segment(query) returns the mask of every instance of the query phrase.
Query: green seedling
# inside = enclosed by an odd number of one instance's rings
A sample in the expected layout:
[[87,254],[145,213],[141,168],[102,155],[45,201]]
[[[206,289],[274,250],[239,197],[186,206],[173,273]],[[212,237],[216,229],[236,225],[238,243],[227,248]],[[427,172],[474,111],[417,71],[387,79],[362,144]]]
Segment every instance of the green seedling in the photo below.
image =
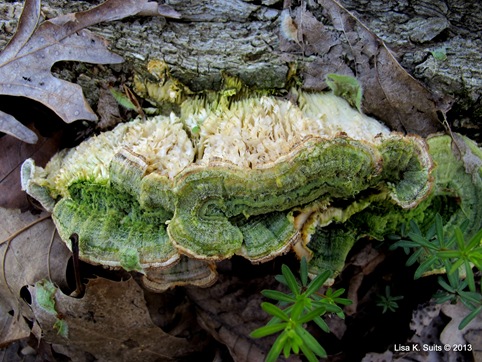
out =
[[254,338],[260,338],[280,332],[266,358],[267,362],[276,361],[281,352],[287,359],[292,353],[299,354],[300,350],[309,361],[318,361],[317,356],[323,358],[327,356],[326,351],[312,335],[306,329],[304,325],[312,321],[325,332],[330,332],[328,325],[321,317],[327,313],[333,313],[344,319],[344,314],[339,305],[351,305],[351,300],[339,297],[344,293],[344,288],[335,291],[330,288],[322,295],[318,291],[328,279],[331,273],[327,271],[322,273],[308,284],[308,269],[306,259],[302,257],[300,269],[300,281],[297,280],[291,270],[286,265],[282,265],[282,275],[277,275],[276,280],[288,287],[291,292],[285,293],[274,290],[265,290],[261,293],[266,297],[278,301],[278,306],[267,302],[261,304],[262,309],[273,317],[266,325],[253,331],[250,336]]
[[382,313],[386,313],[388,311],[395,312],[398,307],[399,307],[397,301],[403,299],[403,296],[392,296],[390,291],[390,287],[386,285],[385,291],[385,295],[381,295],[378,297],[378,301],[375,305],[382,307],[383,309]]
[[[418,261],[419,265],[415,272],[414,278],[416,279],[424,275],[431,274],[436,272],[445,273],[446,277],[438,277],[438,283],[443,289],[434,296],[437,303],[443,303],[449,301],[453,304],[460,300],[471,312],[459,323],[459,329],[463,329],[469,323],[482,311],[482,295],[480,289],[480,280],[476,281],[476,276],[480,277],[480,272],[482,268],[482,229],[466,241],[464,235],[466,224],[455,228],[449,236],[444,227],[441,215],[436,215],[434,223],[424,235],[415,222],[410,222],[410,230],[406,235],[409,239],[402,238],[391,246],[391,250],[401,246],[407,253],[413,251],[406,264],[411,265]],[[477,272],[474,273],[474,266]]]

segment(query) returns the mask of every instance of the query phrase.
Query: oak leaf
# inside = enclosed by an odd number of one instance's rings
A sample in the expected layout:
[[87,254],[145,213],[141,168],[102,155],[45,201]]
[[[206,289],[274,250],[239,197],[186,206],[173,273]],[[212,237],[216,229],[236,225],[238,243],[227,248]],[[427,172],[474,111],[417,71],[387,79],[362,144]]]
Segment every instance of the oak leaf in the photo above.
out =
[[304,56],[311,59],[302,70],[303,88],[321,90],[326,89],[326,76],[331,73],[356,77],[363,87],[363,99],[362,106],[364,112],[385,122],[392,130],[425,136],[443,129],[438,114],[448,111],[448,104],[445,104],[414,78],[401,66],[384,42],[336,0],[318,0],[316,5],[314,2],[301,5],[292,10],[299,34],[298,38],[303,39],[303,43],[299,45],[288,39],[281,40],[281,51],[293,54],[300,51],[301,46]]
[[318,0],[331,20],[335,29],[340,33],[349,46],[354,61],[358,79],[364,87],[364,108],[367,113],[372,114],[386,122],[393,130],[419,134],[423,136],[439,131],[442,127],[437,114],[438,108],[437,101],[430,91],[415,79],[400,65],[384,42],[339,3],[334,0]]
[[32,320],[33,314],[24,299],[24,288],[44,278],[48,278],[64,288],[68,285],[66,270],[71,254],[66,246],[54,232],[55,228],[47,212],[38,216],[27,213],[21,213],[17,210],[11,210],[0,208],[0,217],[2,221],[0,228],[0,325],[0,346],[4,346],[13,341],[28,337],[31,329],[26,320]]
[[[0,95],[22,96],[36,100],[54,111],[66,124],[80,119],[95,121],[97,117],[85,100],[80,86],[54,77],[51,72],[52,64],[61,61],[78,61],[98,64],[119,63],[123,61],[122,57],[109,51],[103,38],[85,29],[87,27],[102,22],[117,20],[134,15],[159,15],[178,18],[179,14],[169,7],[145,0],[109,0],[98,6],[85,11],[63,15],[40,23],[40,0],[26,0],[16,33],[0,54]],[[36,134],[6,113],[0,111],[0,131],[14,136],[28,143],[38,142]]]
[[[46,311],[39,303],[39,289],[37,285],[28,287],[32,298],[31,307],[35,316],[35,323],[41,324],[42,334],[38,336],[52,343],[55,351],[70,357],[73,361],[84,360],[86,352],[98,361],[169,361],[184,360],[196,353],[202,352],[210,340],[205,338],[203,334],[194,335],[196,328],[192,320],[180,327],[189,329],[189,334],[176,335],[176,328],[169,333],[158,327],[152,320],[145,298],[145,293],[139,285],[132,279],[118,282],[98,277],[88,281],[85,294],[82,298],[73,298],[65,294],[59,289],[55,290],[54,298],[56,315]],[[61,336],[53,326],[58,316],[62,316],[62,320],[68,327],[68,336]]]

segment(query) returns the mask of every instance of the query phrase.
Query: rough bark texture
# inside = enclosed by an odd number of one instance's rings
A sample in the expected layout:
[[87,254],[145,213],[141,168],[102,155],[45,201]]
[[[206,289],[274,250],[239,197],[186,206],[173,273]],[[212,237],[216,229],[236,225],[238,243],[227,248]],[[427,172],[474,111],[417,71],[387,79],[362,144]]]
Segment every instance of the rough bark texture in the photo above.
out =
[[[455,102],[449,116],[455,127],[477,128],[468,134],[475,137],[479,132],[482,119],[482,64],[482,40],[479,36],[482,32],[482,2],[475,0],[400,0],[394,1],[372,0],[343,0],[343,5],[362,21],[388,44],[398,57],[402,65],[417,78],[426,84],[431,90],[440,94],[453,96]],[[446,51],[446,60],[437,60],[431,52]]]
[[[132,71],[132,66],[142,68],[145,61],[151,58],[164,59],[170,66],[174,75],[194,90],[216,88],[220,83],[222,70],[238,76],[249,85],[256,87],[283,88],[290,62],[296,61],[299,69],[313,61],[313,55],[307,55],[301,40],[298,51],[286,53],[286,41],[280,34],[280,15],[284,5],[282,0],[243,1],[239,0],[216,0],[194,1],[169,0],[165,2],[183,15],[181,20],[135,17],[119,22],[104,24],[93,29],[110,40],[113,49],[129,60],[123,67],[112,67],[106,71],[101,67],[90,68],[83,66],[73,66],[73,72],[58,70],[60,76],[81,84],[96,107],[99,79],[110,84]],[[407,70],[423,82],[435,93],[454,97],[455,103],[448,117],[455,127],[474,128],[471,135],[475,137],[481,124],[482,112],[482,40],[478,36],[482,30],[482,4],[477,0],[402,0],[394,1],[342,0],[341,3],[387,43]],[[0,49],[4,46],[15,30],[16,20],[21,11],[22,1],[8,1],[0,3]],[[43,14],[48,18],[64,13],[88,8],[102,2],[98,0],[70,2],[63,0],[43,1]],[[316,8],[316,1],[306,1],[302,6]],[[437,54],[445,53],[447,58],[437,60]],[[292,0],[291,7],[301,5]]]
[[[280,33],[281,14],[287,0],[256,0],[252,1],[232,0],[168,0],[165,1],[184,16],[181,20],[145,17],[135,17],[90,28],[108,39],[112,49],[126,58],[124,65],[106,66],[62,63],[53,68],[56,75],[64,79],[80,84],[95,111],[106,110],[106,106],[98,105],[99,94],[106,91],[106,85],[118,86],[129,81],[134,70],[144,70],[148,59],[162,59],[169,64],[172,74],[193,90],[216,89],[221,84],[221,70],[238,76],[248,85],[261,88],[284,88],[291,64],[296,64],[304,86],[310,88],[323,88],[324,84],[318,84],[320,74],[310,74],[321,61],[322,55],[332,47],[329,36],[315,33],[312,39],[288,39]],[[466,132],[472,137],[479,137],[482,124],[482,39],[482,3],[477,0],[341,0],[345,7],[387,43],[404,67],[436,94],[454,97],[454,105],[448,116],[454,128]],[[267,345],[263,343],[250,345],[246,342],[245,335],[257,323],[261,323],[264,316],[259,314],[260,290],[273,280],[271,275],[261,280],[257,271],[251,275],[243,265],[231,268],[243,271],[242,278],[232,277],[230,267],[225,266],[224,274],[213,288],[203,290],[191,288],[186,291],[190,301],[182,304],[195,304],[198,323],[215,338],[229,346],[232,356],[241,360],[253,359],[266,352]],[[16,22],[22,10],[23,1],[7,0],[0,2],[0,50],[15,33]],[[44,0],[42,8],[43,16],[48,19],[61,14],[83,10],[99,4],[101,0],[76,1],[58,0]],[[301,2],[291,0],[291,9],[307,6],[314,18],[305,17],[304,27],[308,27],[323,18],[315,0]],[[153,315],[171,315],[172,311],[151,295],[146,297],[147,303],[159,309]],[[172,323],[153,322],[167,330]],[[182,318],[182,326],[186,320],[194,326],[197,322]],[[338,71],[337,64],[329,64],[334,72]],[[317,43],[317,48],[306,45],[311,41]],[[0,98],[0,108],[8,102]],[[187,314],[175,305],[179,314]]]

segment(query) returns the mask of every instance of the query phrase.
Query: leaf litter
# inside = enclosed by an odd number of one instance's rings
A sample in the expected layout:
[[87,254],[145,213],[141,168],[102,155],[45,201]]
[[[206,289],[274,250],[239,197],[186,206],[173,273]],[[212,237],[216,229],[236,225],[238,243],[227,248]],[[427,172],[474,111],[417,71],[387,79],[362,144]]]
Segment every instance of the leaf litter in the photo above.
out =
[[[15,34],[0,54],[0,95],[22,96],[36,100],[52,110],[67,124],[77,120],[97,121],[97,116],[92,110],[83,96],[81,86],[54,77],[51,72],[52,65],[60,61],[78,61],[99,64],[111,64],[124,62],[122,57],[109,51],[103,38],[84,28],[101,22],[117,20],[137,14],[146,15],[161,15],[173,17],[180,17],[175,11],[166,5],[159,6],[147,0],[109,0],[98,6],[86,11],[62,15],[40,23],[40,0],[26,0]],[[37,142],[37,135],[10,115],[0,112],[0,131],[14,136],[29,144]]]
[[[0,280],[0,305],[2,317],[1,343],[26,337],[31,331],[53,344],[55,350],[74,359],[85,358],[87,352],[102,360],[128,356],[133,360],[170,359],[199,351],[206,346],[199,343],[197,350],[192,340],[171,336],[154,324],[148,312],[144,292],[133,279],[117,282],[100,278],[89,281],[84,298],[71,298],[57,288],[54,295],[57,314],[48,313],[40,307],[37,301],[38,286],[33,285],[39,280],[50,279],[58,285],[66,285],[65,270],[71,252],[56,238],[51,243],[52,230],[41,229],[53,224],[46,221],[38,224],[8,243],[0,245],[4,261],[4,281]],[[430,92],[403,70],[383,42],[367,29],[337,2],[332,0],[320,0],[325,16],[332,21],[332,27],[324,25],[319,12],[311,12],[302,7],[292,13],[296,16],[290,22],[292,29],[301,33],[291,37],[298,47],[302,46],[305,54],[316,56],[314,62],[303,70],[306,88],[323,87],[326,73],[338,73],[358,76],[364,87],[364,111],[376,115],[384,112],[381,118],[394,129],[425,135],[441,128],[437,118],[437,105]],[[249,296],[241,295],[244,284],[238,285],[239,293],[233,292],[233,280],[229,279],[205,290],[190,287],[187,294],[198,307],[198,318],[205,329],[227,346],[233,356],[242,359],[263,354],[263,348],[243,339],[251,329],[242,330],[248,320],[256,324],[263,318],[254,312],[259,305],[256,291]],[[84,25],[75,33],[69,33],[60,47],[50,46],[32,53],[45,56],[41,76],[31,79],[25,65],[14,57],[12,63],[18,63],[17,76],[29,78],[19,82],[18,87],[44,78],[51,82],[50,66],[63,57],[52,57],[48,51],[64,50],[79,44],[83,52],[81,61],[113,61],[116,56],[108,51],[103,41],[83,28],[89,25]],[[26,94],[31,98],[38,100],[55,111],[67,123],[77,119],[94,119],[95,115],[82,97],[81,90],[71,83],[60,81],[60,88],[73,92],[81,102],[60,105],[54,101],[41,101],[42,97],[52,92],[51,88],[37,94],[33,92]],[[12,41],[14,50],[22,55],[22,45],[38,46],[39,37],[32,37],[40,17],[30,17],[22,20]],[[27,224],[26,218],[36,219],[31,215],[17,214],[11,210],[2,210],[2,218],[10,228],[0,230],[7,235]],[[0,130],[14,135],[26,142],[34,140],[19,122],[6,121],[2,118]],[[105,7],[97,17],[91,16],[91,25],[101,21],[108,21],[122,18],[109,18],[104,12],[108,13],[117,7],[147,2],[112,0],[101,5],[109,4],[110,8]],[[40,24],[51,23],[44,28],[64,29],[66,35],[73,20],[83,13],[65,15]],[[58,316],[69,326],[69,340],[61,336],[53,327]],[[36,14],[36,1],[26,0],[26,14]],[[0,76],[8,63],[3,63],[6,56],[0,53]],[[9,83],[3,81],[0,85],[0,94],[13,94],[5,90]],[[24,301],[26,285],[31,298],[30,305]],[[166,351],[158,350],[159,343],[166,343]],[[100,45],[91,49],[88,43],[93,40]],[[130,8],[123,13],[133,15],[135,10]],[[82,25],[89,22],[80,16]],[[285,43],[285,51],[292,49]],[[53,39],[43,37],[47,43]],[[407,96],[396,98],[400,93]],[[11,288],[12,294],[4,293]],[[58,243],[64,250],[58,250]],[[37,20],[32,26],[32,18]]]
[[43,279],[48,279],[63,287],[67,287],[66,273],[67,265],[70,258],[70,252],[55,232],[55,228],[47,213],[38,215],[0,208],[0,217],[3,222],[0,226],[0,256],[2,260],[2,266],[0,280],[0,308],[3,321],[0,333],[0,346],[21,338],[27,337],[30,333],[30,327],[27,322],[35,317],[24,299],[25,295],[24,287]]
[[304,56],[310,59],[302,70],[303,86],[309,89],[326,89],[325,78],[327,74],[334,73],[356,77],[363,87],[363,111],[383,121],[393,130],[425,136],[443,129],[438,117],[438,112],[445,112],[446,108],[433,94],[414,78],[400,65],[384,42],[365,26],[336,0],[319,0],[318,5],[302,3],[302,5],[292,10],[299,39],[303,39],[303,44],[299,45],[285,38],[281,43],[281,50],[286,53],[288,59],[297,59],[293,56],[301,49]]
[[56,321],[56,316],[45,310],[39,302],[39,297],[42,292],[37,286],[30,286],[29,290],[32,296],[32,308],[43,333],[38,338],[44,338],[52,343],[55,351],[69,356],[74,360],[83,360],[87,352],[103,361],[121,361],[178,360],[202,351],[206,346],[206,339],[200,339],[195,336],[179,337],[165,332],[153,323],[147,306],[143,291],[133,278],[125,281],[113,281],[102,278],[96,278],[88,282],[85,295],[80,299],[70,297],[57,289],[54,295],[56,312],[68,326],[68,340],[52,327]]

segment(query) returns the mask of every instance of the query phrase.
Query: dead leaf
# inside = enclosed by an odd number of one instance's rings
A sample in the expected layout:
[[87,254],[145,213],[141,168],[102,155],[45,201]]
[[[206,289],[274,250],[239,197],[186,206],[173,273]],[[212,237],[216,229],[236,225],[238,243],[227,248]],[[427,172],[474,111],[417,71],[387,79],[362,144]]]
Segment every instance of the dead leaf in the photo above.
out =
[[473,329],[469,331],[464,335],[466,342],[472,346],[473,346],[473,350],[472,352],[474,361],[481,361],[482,359],[482,329]]
[[472,143],[467,143],[466,138],[456,133],[452,133],[451,136],[453,140],[452,148],[457,158],[462,160],[465,168],[466,173],[472,175],[473,182],[476,183],[479,176],[479,171],[482,166],[482,162],[480,156],[482,151],[479,149]]
[[0,130],[7,134],[22,140],[25,142],[32,144],[36,143],[38,140],[36,133],[31,130],[18,121],[12,116],[4,112],[0,111]]
[[409,328],[415,332],[410,341],[414,343],[426,343],[437,344],[440,342],[439,337],[441,325],[438,321],[440,313],[441,305],[432,301],[424,305],[419,305],[418,308],[413,311]]
[[[480,351],[480,346],[471,342],[480,340],[480,333],[482,326],[482,320],[479,316],[462,331],[458,331],[458,325],[468,311],[462,303],[458,303],[453,305],[448,302],[444,304],[436,304],[432,299],[430,302],[420,306],[413,312],[410,327],[414,332],[414,335],[406,341],[401,341],[401,345],[410,345],[417,346],[419,350],[415,349],[408,351],[397,351],[393,352],[388,349],[384,354],[370,353],[362,360],[367,362],[371,361],[376,362],[386,360],[397,362],[412,361],[435,361],[446,362],[471,360],[475,361],[479,361]],[[443,351],[444,345],[452,346],[456,345],[468,347],[468,343],[473,343],[471,352],[464,352],[462,347],[458,350]],[[424,350],[422,346],[432,346],[441,348],[441,351],[431,350]],[[447,323],[447,316],[452,317],[451,321]],[[473,353],[473,358],[468,357],[468,353]]]
[[424,305],[420,305],[412,314],[412,319],[410,323],[410,327],[415,333],[404,345],[410,345],[419,346],[420,350],[404,351],[397,351],[393,357],[387,360],[402,362],[409,360],[418,361],[438,361],[442,362],[449,361],[453,361],[457,360],[453,353],[444,353],[440,356],[440,352],[430,351],[429,352],[421,350],[424,344],[432,346],[441,345],[439,337],[441,326],[443,322],[439,316],[440,312],[440,306],[432,301]]
[[[163,11],[167,16],[176,17],[176,12],[167,6],[160,6],[147,0],[109,0],[98,6],[86,11],[63,15],[38,24],[40,20],[40,0],[26,0],[16,33],[0,54],[0,94],[26,97],[36,100],[51,109],[67,124],[77,120],[97,120],[97,117],[85,100],[80,86],[54,77],[50,71],[53,64],[60,61],[80,61],[98,64],[119,63],[123,61],[122,57],[109,51],[104,39],[83,28],[102,22],[117,20],[140,13],[151,15],[161,15]],[[0,116],[0,131],[10,134],[28,143],[36,143],[36,136],[19,122],[2,112]]]
[[280,18],[280,26],[281,34],[285,39],[290,41],[294,41],[299,44],[298,35],[298,28],[296,24],[291,17],[288,9],[284,9],[281,13]]
[[1,325],[0,332],[0,348],[3,348],[7,346],[11,343],[28,337],[30,334],[30,329],[28,325],[24,319],[15,314],[15,310],[11,309],[9,301],[6,301],[0,298],[0,321]]
[[[260,339],[249,338],[249,333],[265,324],[269,320],[269,316],[260,308],[260,304],[264,300],[260,293],[261,289],[275,289],[278,284],[272,276],[256,277],[246,280],[221,274],[219,281],[210,288],[202,288],[190,287],[186,288],[188,296],[196,305],[197,314],[199,323],[215,338],[220,342],[226,345],[235,361],[263,361],[277,336],[272,336]],[[288,361],[299,361],[298,356],[292,356]]]
[[366,354],[364,358],[363,357],[362,362],[380,362],[393,361],[393,352],[392,352],[388,350],[383,353],[378,353],[374,352]]
[[468,332],[472,330],[478,331],[482,330],[482,315],[478,315],[461,331],[458,327],[463,319],[472,311],[460,302],[453,304],[448,303],[443,304],[441,308],[442,313],[451,318],[451,320],[443,330],[440,336],[440,341],[444,344],[452,345],[457,344],[463,345],[468,343],[467,342],[464,335]]
[[[116,282],[101,278],[88,281],[84,297],[79,299],[70,297],[57,290],[55,294],[55,302],[57,314],[63,317],[63,321],[69,326],[68,338],[61,337],[53,328],[57,316],[46,312],[37,304],[37,289],[33,286],[28,287],[32,297],[31,307],[35,315],[36,321],[42,329],[42,338],[52,343],[54,350],[67,356],[74,360],[84,360],[87,353],[101,361],[176,361],[201,351],[206,347],[206,343],[210,339],[201,339],[194,336],[179,337],[166,333],[152,322],[146,303],[143,290],[132,278],[126,281]],[[193,325],[189,324],[190,330],[194,330]]]
[[386,255],[373,247],[372,243],[368,243],[346,263],[345,268],[350,266],[357,267],[355,273],[350,278],[347,294],[348,299],[352,300],[352,304],[345,307],[344,310],[346,314],[350,316],[355,314],[358,308],[360,287],[361,287],[365,277],[371,274],[377,267],[381,263],[386,259]]
[[[302,36],[304,43],[304,56],[311,56],[312,60],[304,69],[304,87],[309,88],[322,89],[326,87],[324,79],[328,73],[333,73],[354,76],[362,83],[364,93],[363,108],[366,113],[375,116],[388,124],[393,130],[418,134],[425,136],[442,129],[437,114],[438,108],[433,96],[423,85],[412,77],[403,69],[383,42],[357,19],[335,0],[318,0],[323,10],[313,8],[308,11],[298,10],[295,21],[302,30]],[[295,50],[290,48],[290,53]]]
[[18,209],[24,211],[28,209],[30,205],[25,192],[21,190],[20,179],[20,168],[23,162],[29,158],[33,158],[38,165],[45,165],[50,159],[59,149],[60,139],[62,132],[58,132],[53,136],[48,138],[41,136],[36,144],[27,144],[20,141],[19,139],[8,136],[4,136],[0,143],[0,207]]
[[[52,221],[45,218],[50,215],[46,213],[37,216],[27,213],[21,213],[17,210],[0,209],[0,218],[2,222],[0,226],[0,256],[2,260],[0,275],[0,318],[1,322],[0,339],[0,346],[15,340],[27,337],[30,333],[30,327],[26,322],[34,317],[24,299],[24,287],[39,280],[47,278],[62,286],[67,288],[66,271],[68,262],[70,258],[70,252],[57,235],[53,240],[51,238],[55,229]],[[11,236],[24,227],[38,220],[42,221],[22,232],[11,240]]]
[[101,87],[99,94],[99,99],[97,107],[97,112],[100,117],[100,121],[97,123],[96,128],[102,131],[106,130],[111,129],[123,120],[122,119],[119,109],[119,105],[107,87]]
[[17,342],[12,343],[4,348],[0,349],[0,361],[19,362],[36,362],[36,353],[35,349],[28,345],[28,340],[22,340]]
[[432,94],[419,82],[409,75],[397,61],[381,39],[374,34],[336,1],[332,0],[318,0],[327,12],[337,30],[342,32],[351,49],[358,78],[364,87],[364,108],[367,113],[372,114],[383,120],[394,130],[418,134],[425,136],[442,129],[437,114],[437,108]]

